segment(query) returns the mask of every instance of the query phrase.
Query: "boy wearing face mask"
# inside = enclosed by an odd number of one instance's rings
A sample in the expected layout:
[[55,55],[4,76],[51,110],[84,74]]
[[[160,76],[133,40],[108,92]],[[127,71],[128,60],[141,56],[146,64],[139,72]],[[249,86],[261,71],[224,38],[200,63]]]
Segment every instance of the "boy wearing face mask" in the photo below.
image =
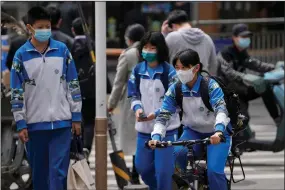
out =
[[257,80],[255,85],[251,86],[248,85],[247,80],[255,76],[247,73],[246,74],[246,69],[252,70],[256,72],[263,73],[273,70],[275,67],[273,64],[265,63],[250,56],[247,51],[250,46],[252,33],[248,30],[248,26],[244,24],[237,24],[233,26],[232,34],[233,44],[225,49],[218,53],[217,58],[218,64],[219,66],[218,73],[230,87],[236,91],[239,95],[241,105],[240,106],[241,111],[245,116],[249,118],[248,108],[249,104],[248,102],[257,98],[261,96],[271,116],[275,121],[279,121],[279,115],[277,105],[273,102],[275,102],[273,93],[268,87],[264,92],[260,86],[260,84],[264,83],[263,81]]
[[22,46],[16,51],[13,61],[11,72],[11,98],[12,110],[15,119],[20,140],[26,144],[28,157],[32,170],[33,190],[65,190],[67,183],[67,175],[69,163],[69,155],[72,132],[80,136],[81,108],[81,94],[75,66],[73,59],[65,44],[50,38],[51,34],[51,27],[50,16],[44,8],[40,7],[33,7],[28,12],[28,21],[27,28],[31,34],[31,38]]

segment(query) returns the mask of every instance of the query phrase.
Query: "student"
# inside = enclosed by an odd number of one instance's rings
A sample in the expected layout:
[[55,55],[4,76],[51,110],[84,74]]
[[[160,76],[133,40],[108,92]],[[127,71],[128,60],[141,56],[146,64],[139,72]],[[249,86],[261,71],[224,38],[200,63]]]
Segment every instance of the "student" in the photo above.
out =
[[[210,79],[208,83],[210,102],[214,112],[210,112],[205,106],[201,97],[201,90],[202,82],[204,79],[200,73],[202,67],[198,53],[190,48],[177,54],[173,60],[173,64],[176,68],[178,77],[183,85],[180,86],[183,96],[183,102],[182,100],[183,112],[182,123],[184,126],[184,130],[182,135],[178,140],[195,140],[210,137],[211,143],[207,148],[207,172],[209,184],[211,190],[227,190],[227,182],[225,176],[224,170],[231,143],[231,138],[227,130],[231,131],[230,119],[229,119],[224,99],[224,95],[222,90],[216,81]],[[165,137],[166,130],[169,128],[166,124],[172,114],[176,114],[177,107],[176,94],[177,82],[171,86],[165,96],[161,109],[162,110],[158,116],[154,126],[154,130],[161,138]],[[175,159],[182,170],[186,170],[187,158],[187,148],[181,146],[177,146],[174,151]],[[226,139],[226,143],[220,143],[220,135],[224,135]],[[200,147],[195,145],[194,150],[195,154],[199,154]],[[148,142],[154,148],[157,141],[155,140]]]
[[[172,176],[174,172],[174,168],[173,147],[157,150],[152,150],[145,147],[145,141],[152,139],[158,139],[158,131],[153,129],[154,121],[155,117],[159,114],[164,95],[170,85],[175,82],[177,78],[175,69],[166,62],[168,59],[168,49],[163,35],[159,32],[147,32],[141,41],[139,48],[139,52],[144,61],[138,64],[133,70],[128,83],[128,97],[132,98],[131,103],[131,107],[134,111],[136,116],[136,122],[135,127],[138,132],[137,141],[137,148],[135,158],[135,165],[138,172],[141,176],[144,183],[150,187],[150,190],[172,190]],[[159,140],[175,141],[177,137],[177,129],[180,125],[179,115],[175,113],[168,124],[167,131],[165,137]]]
[[173,59],[177,53],[181,51],[189,48],[197,51],[205,67],[204,69],[214,75],[216,74],[217,67],[216,60],[216,52],[214,44],[210,36],[198,28],[194,28],[190,25],[187,13],[182,10],[173,10],[169,15],[167,19],[163,24],[161,28],[161,31],[165,37],[169,50],[170,63],[172,63]]
[[[84,126],[82,127],[84,146],[84,151],[86,151],[88,156],[90,155],[92,148],[94,136],[94,123],[96,112],[95,108],[96,100],[96,95],[95,80],[96,76],[95,67],[90,56],[90,51],[88,47],[88,42],[84,33],[82,25],[83,24],[82,19],[79,17],[72,22],[72,27],[71,29],[74,36],[74,42],[71,51],[72,56],[75,62],[75,66],[77,71],[80,84],[82,99],[82,115]],[[111,83],[107,75],[106,77],[107,85],[107,94],[111,93],[112,88]],[[95,48],[94,41],[91,40],[91,45],[95,53]],[[87,153],[86,148],[88,151]]]
[[33,185],[34,190],[66,190],[67,182],[67,174],[69,165],[70,155],[69,156],[72,132],[80,136],[81,122],[81,94],[74,62],[72,57],[66,45],[50,38],[51,34],[51,25],[50,16],[45,8],[39,7],[33,7],[28,12],[28,21],[27,28],[32,36],[24,45],[19,48],[15,54],[11,71],[11,89],[12,93],[11,98],[12,110],[17,126],[19,137],[26,145],[29,161],[31,165]]
[[130,108],[130,102],[127,98],[127,86],[129,77],[134,66],[139,63],[139,57],[138,49],[139,43],[145,33],[144,27],[140,24],[135,24],[128,26],[125,32],[125,38],[128,48],[124,51],[121,54],[118,62],[116,76],[114,80],[112,92],[109,98],[108,103],[108,111],[112,112],[117,106],[119,103],[121,113],[120,116],[118,129],[119,141],[119,147],[123,150],[126,155],[133,155],[133,168],[131,173],[132,183],[135,184],[139,184],[139,176],[136,170],[135,165],[136,138],[137,134],[135,127],[135,117],[133,112]]
[[2,78],[2,82],[6,89],[9,89],[10,84],[8,83],[10,82],[9,79],[10,73],[8,69],[6,64],[7,60],[7,51],[5,51],[5,47],[9,52],[9,42],[8,44],[9,38],[7,34],[7,29],[5,28],[1,28],[1,44],[2,48],[1,53],[1,68]]
[[63,20],[62,19],[61,12],[59,8],[51,5],[52,6],[48,6],[47,11],[48,9],[50,16],[51,14],[51,24],[52,36],[50,36],[54,39],[64,43],[68,48],[71,52],[72,45],[73,47],[74,40],[73,38],[61,31],[60,30],[61,25]]

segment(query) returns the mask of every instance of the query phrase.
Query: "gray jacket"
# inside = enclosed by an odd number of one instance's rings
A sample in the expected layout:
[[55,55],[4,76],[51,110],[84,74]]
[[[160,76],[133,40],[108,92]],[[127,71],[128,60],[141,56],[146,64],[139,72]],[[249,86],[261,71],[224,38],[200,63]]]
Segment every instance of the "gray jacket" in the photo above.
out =
[[210,72],[211,74],[215,75],[216,73],[217,68],[216,61],[216,52],[214,44],[210,36],[205,33],[201,30],[197,28],[185,28],[169,33],[166,37],[166,42],[169,48],[169,52],[170,62],[171,65],[174,58],[177,53],[186,49],[192,49],[198,52],[200,59],[200,60],[204,67],[203,69]]
[[131,107],[130,99],[127,98],[127,83],[133,68],[139,61],[139,57],[137,49],[139,42],[136,42],[130,47],[123,51],[119,58],[117,68],[117,72],[115,77],[113,86],[111,94],[108,101],[108,108],[116,108],[119,103],[120,111],[120,119],[118,125],[119,144],[119,148],[122,148],[126,155],[134,155],[136,148],[136,137],[137,133],[135,129],[135,115]]

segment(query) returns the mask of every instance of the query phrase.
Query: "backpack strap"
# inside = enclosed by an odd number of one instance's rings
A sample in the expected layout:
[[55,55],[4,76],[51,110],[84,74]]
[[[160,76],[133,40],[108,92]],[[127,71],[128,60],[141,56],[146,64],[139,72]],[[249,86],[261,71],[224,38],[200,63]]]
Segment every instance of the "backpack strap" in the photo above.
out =
[[210,103],[209,88],[210,77],[206,76],[204,76],[201,81],[200,86],[200,94],[203,102],[207,109],[211,111],[212,113],[213,111],[213,109]]
[[169,79],[168,74],[169,76],[170,65],[168,63],[164,62],[163,65],[163,73],[161,75],[161,80],[165,90],[165,93],[168,89],[169,83]]
[[179,106],[181,110],[181,113],[183,113],[183,98],[182,85],[181,81],[178,81],[175,86],[175,99],[178,107]]

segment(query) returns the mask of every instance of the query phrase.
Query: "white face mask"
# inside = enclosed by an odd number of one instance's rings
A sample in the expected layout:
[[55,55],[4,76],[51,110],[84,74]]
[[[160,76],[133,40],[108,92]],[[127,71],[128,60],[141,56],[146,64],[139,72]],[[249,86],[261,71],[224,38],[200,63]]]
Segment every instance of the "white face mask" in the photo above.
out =
[[193,80],[194,76],[193,69],[196,67],[194,67],[190,69],[185,71],[183,70],[181,70],[177,71],[177,74],[180,81],[184,84],[185,84]]

